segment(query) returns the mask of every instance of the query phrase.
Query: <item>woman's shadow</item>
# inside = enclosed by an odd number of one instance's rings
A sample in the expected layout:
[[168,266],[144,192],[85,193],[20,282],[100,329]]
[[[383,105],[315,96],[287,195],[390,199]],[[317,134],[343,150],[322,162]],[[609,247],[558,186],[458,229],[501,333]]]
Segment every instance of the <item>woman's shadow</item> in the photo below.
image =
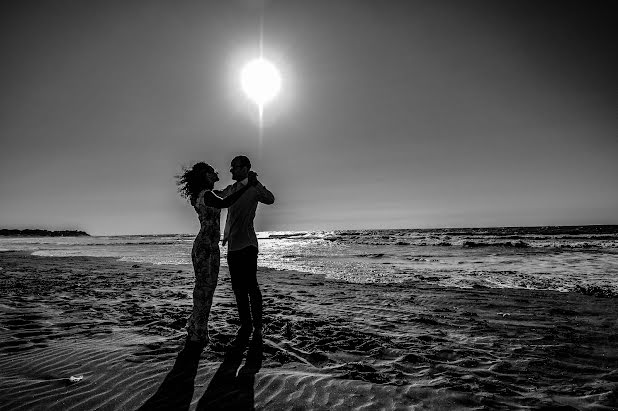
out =
[[[247,353],[247,359],[244,366],[239,370],[243,357],[244,347],[235,347],[228,349],[222,362],[212,379],[206,391],[198,403],[196,410],[214,410],[221,409],[254,410],[254,387],[255,375],[261,367],[263,355],[263,347],[262,342],[252,342]],[[140,407],[139,411],[154,410],[188,410],[192,401],[194,390],[194,383],[202,350],[201,348],[188,345],[179,353],[174,365],[155,394]]]
[[242,362],[244,347],[235,347],[228,349],[223,361],[212,379],[206,391],[198,403],[196,410],[220,410],[224,409],[229,410],[251,410],[255,409],[254,402],[254,389],[255,375],[261,367],[263,355],[263,345],[261,341],[258,342],[252,341],[247,352],[247,358],[243,367],[238,370]]
[[155,394],[142,405],[139,409],[140,411],[161,410],[188,410],[193,397],[194,389],[194,382],[202,350],[201,346],[191,344],[187,344],[179,353],[172,369],[165,378],[163,382]]

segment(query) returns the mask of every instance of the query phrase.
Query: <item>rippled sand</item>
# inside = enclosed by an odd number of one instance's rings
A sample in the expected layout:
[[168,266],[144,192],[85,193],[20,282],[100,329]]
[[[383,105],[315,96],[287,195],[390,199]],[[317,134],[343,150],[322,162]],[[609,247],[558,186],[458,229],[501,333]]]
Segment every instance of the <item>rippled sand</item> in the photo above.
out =
[[211,343],[204,351],[184,349],[184,325],[191,309],[192,268],[123,263],[107,258],[39,257],[13,252],[2,252],[0,262],[0,409],[46,409],[69,410],[100,409],[325,409],[485,409],[563,407],[567,409],[613,409],[618,401],[618,299],[553,292],[477,288],[470,290],[443,288],[419,283],[412,285],[363,285],[329,281],[318,275],[261,269],[259,273],[265,304],[265,344],[245,353],[227,350],[238,324],[227,271],[222,269],[212,312]]

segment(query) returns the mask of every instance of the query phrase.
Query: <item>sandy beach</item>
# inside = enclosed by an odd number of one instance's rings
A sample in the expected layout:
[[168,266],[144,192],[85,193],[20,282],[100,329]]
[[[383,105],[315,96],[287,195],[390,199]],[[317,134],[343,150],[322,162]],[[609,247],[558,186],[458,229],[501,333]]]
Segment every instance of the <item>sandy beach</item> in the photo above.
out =
[[77,257],[39,257],[20,252],[1,252],[0,261],[0,410],[45,410],[228,409],[326,410],[337,409],[615,409],[618,399],[618,298],[545,291],[482,288],[462,289],[425,285],[421,282],[391,285],[353,284],[326,280],[320,275],[261,268],[258,273],[264,297],[265,345],[243,354],[226,350],[238,326],[227,270],[222,268],[211,316],[211,344],[201,352],[184,349],[184,324],[190,312],[193,272],[190,266],[160,266],[119,262],[111,258]]

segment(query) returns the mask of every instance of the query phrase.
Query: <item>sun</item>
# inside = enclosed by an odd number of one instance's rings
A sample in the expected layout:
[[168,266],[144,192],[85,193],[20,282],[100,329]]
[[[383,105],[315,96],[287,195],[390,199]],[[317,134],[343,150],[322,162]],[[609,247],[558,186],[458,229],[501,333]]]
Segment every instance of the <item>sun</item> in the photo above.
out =
[[274,64],[261,57],[248,62],[242,69],[240,75],[241,86],[246,96],[261,108],[266,104],[272,101],[280,92],[282,83],[280,74]]

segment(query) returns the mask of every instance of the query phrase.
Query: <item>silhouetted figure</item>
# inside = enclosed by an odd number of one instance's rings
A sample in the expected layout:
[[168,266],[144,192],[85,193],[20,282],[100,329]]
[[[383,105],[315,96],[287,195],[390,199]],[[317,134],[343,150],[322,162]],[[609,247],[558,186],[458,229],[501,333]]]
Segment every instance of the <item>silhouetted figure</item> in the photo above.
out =
[[196,410],[251,410],[255,409],[254,402],[254,391],[255,375],[261,367],[263,354],[263,345],[253,341],[249,347],[245,364],[239,371],[238,369],[242,361],[244,347],[232,347],[226,354],[224,360],[213,377],[206,391],[196,407]]
[[201,354],[202,348],[194,344],[189,344],[178,355],[172,369],[168,374],[155,394],[140,407],[139,411],[164,410],[188,410],[194,393],[194,382]]
[[209,341],[208,328],[208,321],[214,293],[218,279],[220,260],[219,242],[220,238],[220,209],[231,205],[240,198],[248,190],[257,184],[255,173],[247,173],[247,184],[224,198],[221,198],[212,192],[215,183],[219,180],[218,173],[209,165],[201,161],[178,177],[179,192],[187,198],[197,213],[200,223],[200,230],[194,241],[191,255],[196,279],[193,294],[193,310],[187,325],[187,341],[203,346],[207,345]]
[[[269,205],[274,203],[274,195],[256,179],[256,184],[244,192],[238,201],[229,207],[224,233],[223,245],[228,244],[228,254],[227,258],[233,291],[235,295],[239,317],[241,325],[233,345],[242,346],[247,344],[252,333],[254,339],[262,341],[262,297],[257,280],[258,243],[253,223],[258,203],[259,202]],[[241,190],[250,182],[252,173],[250,160],[245,156],[237,156],[232,160],[230,170],[232,177],[236,182],[220,192],[224,196],[228,196]]]

